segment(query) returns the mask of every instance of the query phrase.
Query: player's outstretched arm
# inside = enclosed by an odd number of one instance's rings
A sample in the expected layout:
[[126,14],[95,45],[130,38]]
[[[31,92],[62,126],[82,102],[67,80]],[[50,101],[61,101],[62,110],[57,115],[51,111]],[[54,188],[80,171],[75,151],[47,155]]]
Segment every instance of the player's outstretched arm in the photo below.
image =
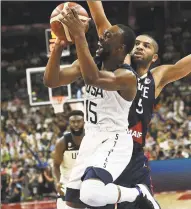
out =
[[95,23],[98,35],[101,36],[103,35],[105,30],[107,30],[110,26],[111,28],[111,24],[108,20],[105,14],[102,3],[103,2],[99,1],[87,0],[87,3],[90,10],[91,15]]
[[[172,65],[164,65],[154,68],[152,71],[153,76],[155,80],[156,86],[158,88],[159,94],[163,87],[165,86],[169,83],[173,82],[182,78],[188,75],[191,71],[191,55],[188,55],[177,62],[176,64]],[[156,96],[158,96],[157,94]]]
[[46,85],[48,87],[53,88],[65,85],[67,85],[73,82],[79,78],[80,76],[81,78],[81,73],[79,67],[78,61],[77,60],[69,67],[67,67],[60,69],[60,60],[62,52],[64,47],[64,43],[58,39],[57,39],[53,50],[47,64],[44,75],[44,85]]
[[[55,182],[57,189],[58,190],[60,190],[60,184],[59,186],[60,178],[60,166],[63,160],[63,153],[65,152],[66,148],[65,144],[63,140],[63,138],[62,138],[57,141],[53,155],[53,173],[55,178]],[[57,192],[61,193],[61,191],[59,191]]]

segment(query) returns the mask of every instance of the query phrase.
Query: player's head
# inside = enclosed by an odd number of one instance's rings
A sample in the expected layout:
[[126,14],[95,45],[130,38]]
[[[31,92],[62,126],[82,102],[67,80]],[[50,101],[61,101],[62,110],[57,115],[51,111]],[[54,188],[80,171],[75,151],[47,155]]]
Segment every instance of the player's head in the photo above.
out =
[[71,133],[76,136],[80,136],[83,133],[84,129],[84,115],[82,111],[78,110],[75,110],[70,113],[68,119],[69,117],[69,122]]
[[135,38],[136,38],[135,34],[131,28],[123,25],[121,24],[116,25],[112,26],[105,31],[102,37],[100,37],[99,46],[99,48],[96,53],[104,60],[110,57],[119,58],[124,59],[124,57],[126,54],[131,52],[134,46],[135,42]]
[[131,53],[133,63],[145,66],[150,65],[150,64],[155,62],[158,58],[158,52],[159,48],[157,43],[155,40],[155,39],[148,35],[139,35],[136,39],[134,48],[133,49]]

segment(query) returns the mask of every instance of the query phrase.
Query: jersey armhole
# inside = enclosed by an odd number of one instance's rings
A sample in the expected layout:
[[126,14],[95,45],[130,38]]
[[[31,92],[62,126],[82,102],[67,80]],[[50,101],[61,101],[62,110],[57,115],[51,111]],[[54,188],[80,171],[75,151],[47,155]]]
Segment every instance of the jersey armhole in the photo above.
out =
[[[138,82],[137,78],[138,80],[138,75],[130,65],[123,63],[125,64],[121,64],[120,67],[120,68],[128,70],[132,72],[134,72],[132,73],[136,76],[137,84],[138,86]],[[121,95],[120,90],[118,90],[117,93],[123,98]]]
[[68,146],[67,139],[66,135],[65,135],[61,138],[63,142],[66,149],[67,150],[68,150]]
[[132,67],[133,66],[131,66],[127,64],[123,64],[119,66],[121,67],[119,68],[122,68],[130,71],[134,73],[136,77],[137,78],[138,78],[138,74],[136,73]]

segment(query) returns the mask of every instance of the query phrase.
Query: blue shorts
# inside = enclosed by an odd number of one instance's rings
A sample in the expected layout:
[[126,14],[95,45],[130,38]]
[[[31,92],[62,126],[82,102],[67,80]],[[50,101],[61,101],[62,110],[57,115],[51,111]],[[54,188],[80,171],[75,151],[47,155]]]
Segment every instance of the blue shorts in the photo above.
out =
[[[127,167],[121,175],[115,182],[117,184],[122,186],[129,187],[129,188],[133,187],[137,184],[145,184],[151,191],[153,194],[153,189],[150,171],[150,169],[147,157],[145,156],[143,151],[137,151],[135,150],[132,157],[131,161]],[[137,202],[131,202],[133,203],[128,202],[118,203],[118,209],[141,209],[137,204]]]

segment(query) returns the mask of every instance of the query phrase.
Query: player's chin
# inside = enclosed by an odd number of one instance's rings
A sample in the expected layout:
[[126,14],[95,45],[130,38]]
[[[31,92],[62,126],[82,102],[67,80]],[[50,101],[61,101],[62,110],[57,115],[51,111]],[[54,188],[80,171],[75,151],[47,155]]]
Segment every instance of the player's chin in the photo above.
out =
[[144,58],[140,56],[133,56],[132,59],[133,57],[133,61],[144,61]]

